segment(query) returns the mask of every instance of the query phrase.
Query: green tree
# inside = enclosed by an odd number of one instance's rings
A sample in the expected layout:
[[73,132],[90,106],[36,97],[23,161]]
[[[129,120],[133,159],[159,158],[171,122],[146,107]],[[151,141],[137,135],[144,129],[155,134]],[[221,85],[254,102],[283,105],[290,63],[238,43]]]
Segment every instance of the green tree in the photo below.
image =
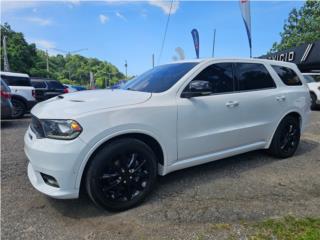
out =
[[320,39],[320,0],[307,0],[304,5],[298,10],[294,8],[290,13],[288,19],[287,19],[282,32],[280,33],[281,39],[279,43],[274,43],[270,52],[280,51],[297,46],[304,43],[310,43]]
[[[25,41],[23,33],[14,32],[11,28],[9,24],[5,23],[4,25],[1,25],[1,59],[3,59],[3,37],[6,36],[7,38],[7,54],[10,66],[10,71],[15,71],[29,73],[31,69],[35,63],[36,56],[37,56],[35,44],[29,44]],[[1,69],[3,69],[3,61],[1,61]]]

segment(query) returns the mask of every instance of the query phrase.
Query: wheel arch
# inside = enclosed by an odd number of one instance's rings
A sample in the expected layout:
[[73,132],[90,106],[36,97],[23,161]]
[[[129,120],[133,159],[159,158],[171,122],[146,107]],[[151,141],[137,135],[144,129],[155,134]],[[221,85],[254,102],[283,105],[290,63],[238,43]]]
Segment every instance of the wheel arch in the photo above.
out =
[[20,101],[23,102],[26,107],[27,107],[27,100],[23,97],[19,95],[12,94],[11,99],[15,99]]
[[80,189],[83,185],[83,181],[85,177],[87,169],[95,155],[105,146],[113,141],[124,138],[134,138],[142,141],[148,145],[155,153],[157,157],[158,161],[158,163],[162,166],[166,165],[165,164],[166,158],[165,150],[163,146],[158,139],[151,134],[149,133],[137,131],[133,131],[131,132],[121,133],[115,134],[100,141],[94,146],[85,158],[82,163],[78,172],[78,174],[76,182],[76,188]]
[[269,148],[271,144],[273,137],[278,127],[282,120],[288,116],[292,116],[298,119],[300,128],[302,127],[302,114],[295,110],[291,110],[293,111],[290,111],[283,115],[282,119],[281,117],[280,119],[277,123],[270,138],[266,147],[267,148]]

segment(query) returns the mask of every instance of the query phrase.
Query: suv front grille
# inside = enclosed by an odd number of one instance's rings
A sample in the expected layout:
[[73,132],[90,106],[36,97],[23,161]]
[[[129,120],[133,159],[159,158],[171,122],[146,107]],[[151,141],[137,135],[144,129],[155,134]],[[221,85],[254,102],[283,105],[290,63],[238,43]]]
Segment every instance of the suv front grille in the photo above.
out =
[[41,123],[39,119],[34,116],[31,117],[31,122],[30,127],[32,131],[36,134],[37,138],[43,138],[45,137],[44,134],[43,128]]

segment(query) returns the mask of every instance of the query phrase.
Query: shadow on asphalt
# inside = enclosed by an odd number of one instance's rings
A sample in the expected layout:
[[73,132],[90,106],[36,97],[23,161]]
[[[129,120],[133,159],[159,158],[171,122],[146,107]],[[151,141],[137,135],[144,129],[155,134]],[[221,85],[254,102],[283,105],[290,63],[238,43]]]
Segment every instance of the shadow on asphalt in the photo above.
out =
[[[215,161],[205,164],[177,171],[164,176],[159,176],[157,187],[142,205],[147,204],[156,204],[161,199],[170,197],[174,194],[178,194],[190,188],[193,188],[202,183],[206,184],[209,181],[214,181],[224,177],[238,178],[243,173],[249,170],[255,169],[271,163],[275,161],[281,161],[281,159],[277,159],[270,156],[263,150],[259,150]],[[79,199],[69,200],[59,200],[48,198],[48,202],[58,211],[65,216],[73,218],[85,218],[114,215],[120,213],[109,212],[95,206],[83,190],[82,191]],[[295,156],[299,156],[311,151],[319,145],[317,142],[309,140],[302,139],[299,147]]]
[[30,119],[30,115],[26,115],[22,118],[18,119],[7,119],[1,120],[1,129],[18,128],[25,128],[29,123]]

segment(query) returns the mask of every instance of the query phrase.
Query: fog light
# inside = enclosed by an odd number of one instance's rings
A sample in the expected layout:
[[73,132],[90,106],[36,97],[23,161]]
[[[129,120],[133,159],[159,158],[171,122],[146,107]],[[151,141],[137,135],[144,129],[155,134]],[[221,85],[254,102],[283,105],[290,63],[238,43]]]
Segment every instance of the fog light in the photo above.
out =
[[57,180],[53,177],[43,173],[40,173],[45,183],[53,187],[55,187],[59,188],[59,186]]

